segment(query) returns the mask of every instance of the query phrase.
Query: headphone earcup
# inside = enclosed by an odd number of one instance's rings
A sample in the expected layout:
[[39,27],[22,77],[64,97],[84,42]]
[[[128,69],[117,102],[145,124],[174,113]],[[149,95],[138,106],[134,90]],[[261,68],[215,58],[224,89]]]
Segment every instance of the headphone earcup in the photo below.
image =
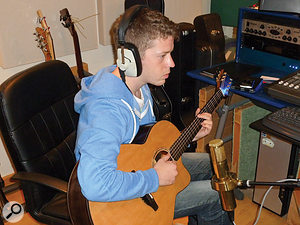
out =
[[120,48],[117,49],[117,66],[123,71],[124,71],[127,76],[129,76],[136,77],[140,75],[142,71],[142,66],[141,59],[139,53],[137,49],[133,44],[129,43],[125,43],[124,48],[124,63],[122,63],[123,60],[122,49]]

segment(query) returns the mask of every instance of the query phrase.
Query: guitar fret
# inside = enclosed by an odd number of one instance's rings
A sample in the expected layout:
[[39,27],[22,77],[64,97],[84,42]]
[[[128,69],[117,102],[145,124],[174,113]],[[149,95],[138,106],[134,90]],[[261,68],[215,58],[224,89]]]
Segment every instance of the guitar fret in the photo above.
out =
[[[185,128],[179,137],[173,144],[170,149],[170,152],[173,158],[177,161],[190,143],[201,128],[201,124],[204,120],[204,119],[196,117],[192,123],[187,127]],[[212,113],[215,108],[216,108],[223,96],[223,92],[219,89],[216,93],[207,103],[202,109],[199,114],[201,114],[205,112]]]

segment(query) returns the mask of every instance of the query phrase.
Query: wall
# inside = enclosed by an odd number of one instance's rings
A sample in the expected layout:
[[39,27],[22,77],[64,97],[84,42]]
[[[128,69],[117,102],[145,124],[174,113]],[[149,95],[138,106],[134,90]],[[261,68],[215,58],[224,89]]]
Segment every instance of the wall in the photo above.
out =
[[[96,73],[101,67],[113,64],[113,56],[108,32],[112,22],[123,12],[124,0],[88,0],[84,1],[76,0],[68,0],[62,1],[58,0],[46,1],[34,0],[10,1],[0,0],[0,83],[1,83],[14,74],[43,61],[44,57],[41,50],[37,47],[32,33],[37,25],[36,20],[37,16],[36,12],[39,8],[45,16],[53,38],[55,52],[58,59],[64,61],[71,67],[76,65],[72,38],[69,31],[60,24],[59,17],[59,9],[68,8],[70,15],[80,19],[92,16],[80,23],[84,26],[83,35],[77,30],[79,38],[82,55],[82,60],[88,64],[89,72]],[[198,1],[200,0],[165,0],[165,15],[176,22],[187,22],[192,23],[194,18],[198,15],[205,14],[210,12],[210,0]],[[5,176],[14,172],[14,171],[2,142],[0,142],[0,172],[2,176]]]
[[247,7],[255,5],[259,1],[257,0],[211,0],[211,12],[217,13],[220,14],[223,26],[231,26],[236,27],[238,23],[238,18],[239,8],[242,7]]
[[[211,0],[200,0],[202,1],[196,0],[165,0],[165,15],[172,19],[173,21],[178,23],[181,22],[186,22],[193,23],[193,19],[198,15],[205,14],[210,12],[210,4]],[[98,20],[99,31],[100,43],[106,45],[110,43],[110,37],[107,35],[109,31],[111,23],[118,17],[123,10],[124,6],[123,1],[117,0],[113,0],[107,1],[104,0],[99,2],[97,6],[99,12],[104,12],[99,15]]]
[[[41,27],[41,26],[37,19],[37,10],[41,10],[43,15],[46,19],[46,23],[50,28],[50,32],[53,39],[55,52],[58,58],[59,57],[68,55],[73,53],[73,41],[69,30],[62,25],[60,19],[60,10],[67,8],[72,18],[78,20],[96,14],[96,4],[95,0],[87,0],[83,1],[77,0],[66,0],[62,1],[58,0],[47,1],[33,0],[24,0],[20,1],[14,0],[8,1],[0,0],[0,29],[1,33],[0,40],[0,65],[4,68],[11,68],[17,66],[39,61],[44,59],[41,49],[37,48],[37,43],[36,38],[33,34],[36,27]],[[80,44],[83,51],[95,49],[98,47],[97,31],[96,26],[96,16],[92,16],[75,24],[80,41]]]

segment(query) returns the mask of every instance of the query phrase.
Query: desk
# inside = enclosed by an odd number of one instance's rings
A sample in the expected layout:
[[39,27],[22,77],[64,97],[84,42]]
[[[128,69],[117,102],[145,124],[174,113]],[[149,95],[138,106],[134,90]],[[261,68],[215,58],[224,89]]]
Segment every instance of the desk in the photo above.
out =
[[[266,104],[264,108],[268,108],[268,106],[271,106],[279,109],[292,105],[288,103],[271,97],[265,93],[264,94],[263,87],[260,90],[255,93],[251,93],[234,89],[229,90],[231,91],[231,92],[247,98],[253,101],[256,101],[260,103]],[[200,72],[202,70],[194,70],[192,71],[188,71],[187,74],[188,76],[211,85],[216,85],[216,81],[214,79],[207,76],[201,75]]]
[[[259,77],[262,75],[282,78],[300,68],[300,40],[298,37],[300,30],[300,20],[299,16],[291,14],[271,12],[266,12],[254,9],[246,8],[239,8],[239,14],[236,47],[236,55],[235,62],[245,64],[253,65],[263,68],[258,74],[250,74],[254,77]],[[279,100],[273,98],[264,93],[263,89],[254,94],[243,91],[236,90],[232,90],[232,92],[252,100],[258,105],[264,108],[268,107],[273,107],[271,111],[291,105],[289,103]],[[200,74],[200,70],[195,70],[187,73],[187,75],[193,78],[212,85],[215,85],[215,81],[211,78]],[[293,39],[287,40],[287,34],[290,33],[289,38]],[[230,71],[224,71],[230,74]],[[204,70],[208,68],[200,68]],[[291,37],[296,37],[295,40]],[[260,105],[256,103],[263,103]]]

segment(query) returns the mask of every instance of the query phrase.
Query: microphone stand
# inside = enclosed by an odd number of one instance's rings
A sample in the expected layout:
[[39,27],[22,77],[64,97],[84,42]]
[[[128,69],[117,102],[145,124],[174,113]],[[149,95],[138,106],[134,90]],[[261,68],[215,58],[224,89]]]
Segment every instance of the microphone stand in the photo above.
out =
[[293,188],[300,187],[300,179],[294,179],[298,181],[277,182],[271,182],[259,181],[243,180],[239,180],[237,187],[242,188],[250,188],[254,186],[280,186],[284,187]]
[[[236,206],[235,199],[233,204],[232,201],[234,201],[229,198],[223,193],[230,194],[232,187],[233,189],[238,188],[243,189],[252,188],[255,186],[271,186],[269,187],[277,186],[294,189],[295,188],[299,188],[300,186],[300,179],[284,179],[288,181],[284,181],[270,182],[262,181],[240,180],[239,179],[235,177],[235,173],[233,173],[229,172],[230,175],[224,179],[218,179],[217,181],[215,175],[212,179],[212,185],[213,189],[219,192],[222,204],[223,210],[227,212],[230,220],[234,225],[234,209]],[[226,192],[225,187],[229,187]],[[258,217],[256,221],[254,224],[256,224],[258,220]],[[270,189],[266,192],[267,193],[271,190]],[[227,208],[229,204],[231,207]],[[261,206],[263,205],[264,199],[263,201]],[[265,198],[267,194],[265,194]],[[221,183],[222,185],[219,184]]]
[[250,188],[254,186],[281,186],[289,188],[294,188],[300,187],[300,179],[287,179],[276,182],[268,182],[244,180],[240,180],[237,178],[235,173],[229,171],[225,152],[222,139],[215,139],[211,141],[210,140],[209,144],[212,162],[215,174],[212,178],[211,183],[214,190],[218,191],[222,205],[223,210],[228,212],[229,218],[234,225],[234,210],[236,206],[235,198],[233,190],[237,188]]

